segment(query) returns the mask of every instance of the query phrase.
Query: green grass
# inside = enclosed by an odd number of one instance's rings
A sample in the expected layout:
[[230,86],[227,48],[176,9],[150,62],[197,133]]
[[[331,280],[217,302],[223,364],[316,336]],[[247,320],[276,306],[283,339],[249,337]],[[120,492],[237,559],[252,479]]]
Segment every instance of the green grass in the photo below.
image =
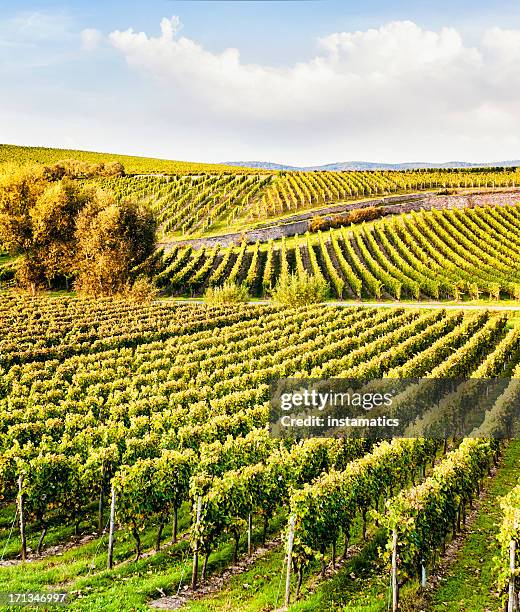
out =
[[[189,583],[191,572],[191,548],[188,540],[181,540],[175,545],[167,547],[171,534],[171,524],[163,532],[163,550],[136,562],[132,560],[135,552],[133,539],[127,530],[116,531],[116,542],[114,558],[116,565],[112,570],[106,570],[107,536],[97,537],[85,544],[24,564],[0,567],[0,592],[11,591],[20,592],[67,591],[71,597],[67,610],[93,611],[102,610],[113,612],[148,611],[148,601],[161,596],[162,592],[169,594],[175,593],[179,586]],[[231,563],[233,545],[229,542],[223,542],[211,556],[208,565],[208,572],[220,572]],[[7,536],[6,530],[12,521],[14,506],[0,509],[0,555]],[[57,526],[50,530],[45,544],[66,543],[70,536],[70,529]],[[143,553],[154,548],[156,530],[153,526],[141,533]],[[181,533],[188,528],[189,514],[187,504],[180,514],[179,528]],[[19,548],[18,535],[16,532],[6,558],[15,556]],[[270,534],[278,532],[283,521],[283,515],[273,520],[270,529]],[[259,544],[260,528],[254,532],[254,541]],[[38,535],[34,531],[29,539],[30,546]],[[2,611],[8,608],[0,607]]]
[[[148,602],[164,593],[171,594],[189,581],[191,568],[191,548],[185,540],[137,562],[133,561],[134,543],[128,531],[117,531],[115,554],[116,567],[110,571],[106,569],[106,535],[84,544],[24,565],[0,567],[0,591],[28,591],[67,590],[71,597],[70,610],[148,611]],[[489,484],[486,498],[446,580],[434,595],[429,611],[456,611],[499,610],[499,600],[494,596],[493,556],[496,550],[495,539],[500,518],[498,498],[508,492],[517,481],[520,462],[520,440],[514,442],[507,448],[498,473]],[[378,550],[384,543],[384,533],[371,526],[368,543],[361,542],[361,527],[358,519],[352,533],[352,542],[360,548],[330,580],[319,581],[317,563],[313,563],[305,574],[301,599],[290,606],[291,612],[341,610],[348,612],[381,612],[386,609],[388,593],[388,571],[379,565]],[[244,572],[234,577],[220,590],[210,596],[189,602],[186,608],[190,612],[216,612],[220,611],[265,612],[282,606],[284,589],[284,546],[278,545]],[[9,540],[9,532],[14,516],[14,505],[0,507],[0,555],[6,547],[6,558],[14,558],[18,549],[17,533]],[[211,556],[208,568],[210,574],[220,573],[231,561],[232,545],[224,541]],[[46,545],[66,542],[72,533],[70,527],[62,528],[57,523],[49,532]],[[143,551],[153,549],[156,528],[150,527],[143,534]],[[403,602],[412,602],[418,587],[411,583],[402,590]],[[281,514],[271,525],[271,535],[278,533],[285,520]],[[181,516],[181,531],[188,527],[188,510],[185,506]],[[29,535],[29,544],[34,546],[38,533],[33,530]],[[164,543],[171,537],[171,525],[165,528]],[[85,522],[85,532],[92,532],[93,525]],[[254,540],[258,544],[260,531],[256,529]]]
[[[243,218],[237,218],[231,225],[223,218],[213,225],[209,232],[198,232],[190,235],[189,239],[204,237],[213,237],[229,233],[233,233],[242,231],[253,230],[266,225],[282,225],[291,221],[295,217],[312,212],[314,216],[327,216],[334,213],[323,212],[328,208],[363,203],[388,197],[413,194],[416,191],[398,191],[386,195],[380,194],[373,194],[363,197],[327,202],[321,202],[314,205],[310,204],[299,209],[268,217],[264,219],[254,221],[250,221]],[[167,235],[171,238],[181,238],[181,234],[177,232]],[[416,190],[424,194],[435,193],[435,190]]]
[[[222,611],[245,612],[263,612],[280,608],[284,602],[285,576],[285,548],[281,545],[272,550],[251,566],[247,571],[235,576],[220,590],[199,600],[193,600],[188,603],[185,609],[190,612],[213,612]],[[342,609],[353,593],[358,591],[360,582],[372,576],[377,567],[377,549],[382,543],[382,532],[369,531],[369,540],[367,544],[363,543],[361,537],[361,520],[357,519],[353,527],[351,544],[361,546],[360,552],[352,556],[345,565],[331,580],[319,581],[319,564],[314,562],[307,568],[302,585],[300,600],[291,604],[289,610],[292,612]],[[293,576],[292,592],[294,593],[295,576]]]

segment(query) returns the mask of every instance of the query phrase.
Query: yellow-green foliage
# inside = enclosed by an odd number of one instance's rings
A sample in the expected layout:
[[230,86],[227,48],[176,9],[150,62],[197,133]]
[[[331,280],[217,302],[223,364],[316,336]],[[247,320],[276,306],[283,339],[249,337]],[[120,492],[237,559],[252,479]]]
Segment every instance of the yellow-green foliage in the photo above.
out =
[[323,302],[328,298],[330,289],[323,276],[319,277],[305,272],[299,275],[297,274],[291,274],[286,277],[281,277],[272,294],[272,299],[277,303],[282,305],[296,307],[309,304]]
[[220,287],[209,287],[204,294],[204,299],[207,304],[214,305],[234,304],[247,302],[250,298],[247,287],[242,284],[238,284],[227,281]]

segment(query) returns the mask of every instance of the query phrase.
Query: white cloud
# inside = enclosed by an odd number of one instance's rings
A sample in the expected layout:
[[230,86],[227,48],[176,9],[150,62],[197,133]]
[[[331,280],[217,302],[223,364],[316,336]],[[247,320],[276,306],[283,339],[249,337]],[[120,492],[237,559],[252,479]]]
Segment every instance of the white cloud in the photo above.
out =
[[[520,30],[491,27],[469,41],[455,28],[447,27],[432,31],[408,21],[394,22],[363,31],[330,33],[317,41],[317,51],[307,59],[283,66],[246,62],[235,48],[208,49],[185,33],[178,18],[162,19],[157,35],[131,30],[112,32],[107,38],[92,27],[82,31],[77,22],[63,13],[53,14],[23,12],[0,19],[1,72],[10,84],[10,95],[0,102],[0,131],[6,141],[68,146],[71,134],[77,147],[205,161],[222,161],[228,159],[266,159],[294,164],[310,164],[359,159],[378,161],[426,161],[515,159],[520,157]],[[111,46],[100,53],[80,53],[79,44],[86,50],[100,48],[107,39]],[[121,71],[120,56],[130,69]]]
[[91,28],[87,28],[82,30],[80,34],[81,40],[81,45],[82,49],[89,51],[95,50],[99,45],[102,39],[102,35],[100,31],[96,29]]
[[0,23],[0,41],[21,46],[26,45],[37,46],[35,45],[54,43],[58,41],[66,40],[70,35],[72,24],[71,18],[67,14],[36,11],[20,11],[11,16],[4,18]]
[[242,127],[260,122],[270,127],[272,137],[288,137],[298,125],[306,124],[308,131],[322,130],[325,142],[327,134],[350,144],[366,139],[404,137],[417,142],[420,136],[411,132],[422,131],[424,139],[436,142],[442,137],[461,143],[474,142],[477,133],[482,142],[502,137],[510,139],[512,129],[520,134],[520,72],[517,67],[520,56],[520,31],[495,28],[486,31],[477,45],[467,45],[457,29],[447,27],[432,32],[409,21],[391,22],[379,28],[362,31],[333,33],[319,40],[319,53],[311,60],[283,68],[242,62],[238,49],[228,48],[218,53],[211,52],[192,39],[178,35],[180,23],[177,17],[162,20],[160,36],[153,36],[131,30],[111,32],[110,43],[123,55],[130,66],[158,81],[166,98],[172,106],[184,105]]

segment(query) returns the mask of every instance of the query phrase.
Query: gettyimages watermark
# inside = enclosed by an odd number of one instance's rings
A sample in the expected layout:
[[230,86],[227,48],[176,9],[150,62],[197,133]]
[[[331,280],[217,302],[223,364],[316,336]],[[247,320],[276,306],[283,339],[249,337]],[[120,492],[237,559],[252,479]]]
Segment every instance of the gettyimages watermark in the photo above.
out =
[[486,437],[499,439],[517,437],[520,432],[520,379],[504,378],[482,379],[460,378],[426,379],[305,379],[290,378],[278,380],[271,385],[270,418],[270,433],[276,437],[304,438],[309,437],[351,437],[374,438],[415,437],[449,438],[456,437]]

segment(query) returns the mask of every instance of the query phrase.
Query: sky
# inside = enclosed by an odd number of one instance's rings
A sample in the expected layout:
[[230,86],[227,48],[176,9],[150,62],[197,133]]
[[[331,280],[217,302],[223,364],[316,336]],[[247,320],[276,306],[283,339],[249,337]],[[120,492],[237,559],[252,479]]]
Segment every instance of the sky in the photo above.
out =
[[311,165],[352,160],[396,163],[408,161],[499,161],[520,159],[520,7],[518,0],[413,0],[263,0],[218,0],[76,1],[43,0],[8,2],[0,0],[0,142],[73,148],[207,162],[263,160],[294,165]]

